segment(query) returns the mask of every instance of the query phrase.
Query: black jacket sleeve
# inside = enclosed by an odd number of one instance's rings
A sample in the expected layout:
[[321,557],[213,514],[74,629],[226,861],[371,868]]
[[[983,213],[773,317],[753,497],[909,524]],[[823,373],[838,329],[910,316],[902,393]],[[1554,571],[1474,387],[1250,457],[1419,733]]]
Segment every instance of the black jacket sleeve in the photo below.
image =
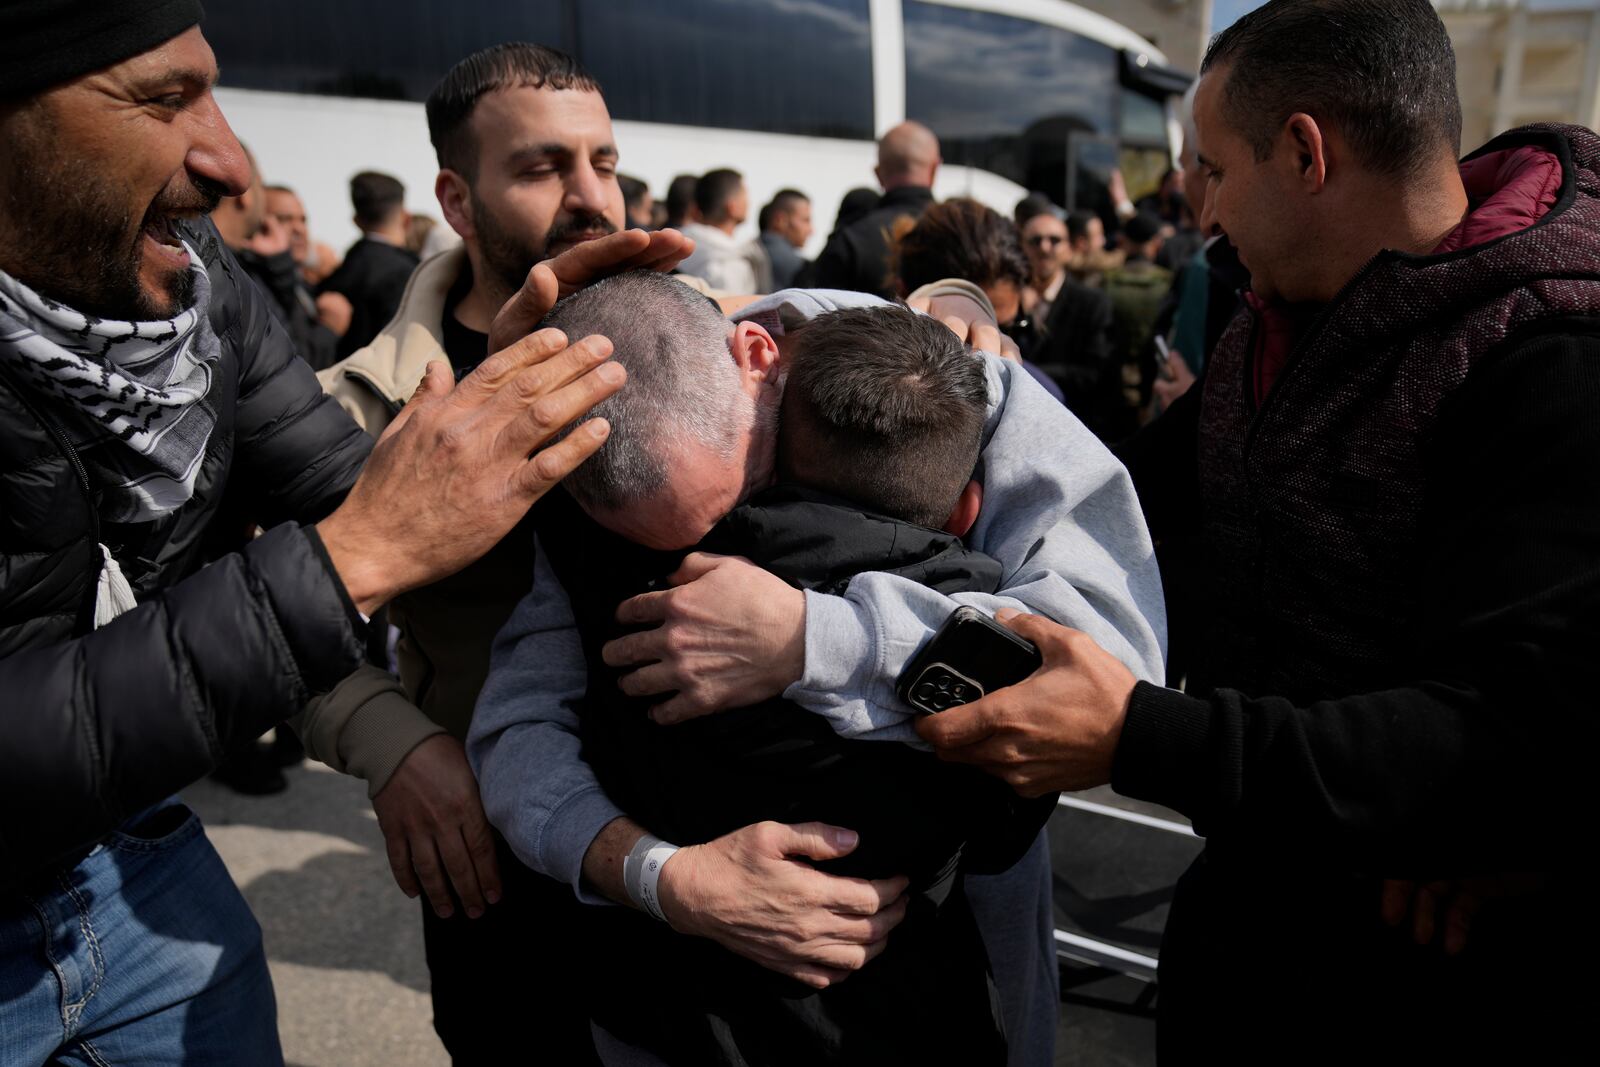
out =
[[[366,437],[319,388],[253,285],[241,285],[239,321],[223,340],[240,361],[234,477],[252,482],[256,508],[266,524],[282,523],[265,535],[164,590],[88,636],[17,653],[0,660],[0,699],[7,705],[0,754],[0,884],[10,882],[95,841],[133,814],[208,773],[230,746],[260,734],[353,671],[362,658],[362,626],[313,529],[301,526],[333,509],[353,482],[370,446]],[[233,269],[213,271],[216,299],[226,298],[220,291]]]
[[855,253],[845,232],[841,231],[832,235],[822,251],[808,269],[808,285],[815,288],[832,289],[856,289],[858,272]]
[[173,586],[84,638],[16,653],[0,661],[0,692],[9,706],[0,765],[0,793],[5,813],[0,831],[0,883],[7,882],[102,837],[129,816],[210,772],[230,745],[257,735],[302,707],[313,693],[327,690],[359,664],[362,648],[348,602],[311,531],[287,524]]
[[331,513],[352,486],[374,442],[329,395],[324,394],[310,366],[296,355],[292,341],[255,286],[240,286],[241,373],[236,418],[236,464],[230,491],[249,501],[254,519],[266,528],[285,521],[314,522]]
[[1175,807],[1216,845],[1289,855],[1386,877],[1450,877],[1492,872],[1558,869],[1584,834],[1575,819],[1589,808],[1588,768],[1596,743],[1592,666],[1600,625],[1600,393],[1600,330],[1526,338],[1474,372],[1441,413],[1429,451],[1430,489],[1423,534],[1432,551],[1418,575],[1428,613],[1419,621],[1414,680],[1385,691],[1355,694],[1301,708],[1281,698],[1222,690],[1203,700],[1141,683],[1133,695],[1115,762],[1113,785],[1122,793]]

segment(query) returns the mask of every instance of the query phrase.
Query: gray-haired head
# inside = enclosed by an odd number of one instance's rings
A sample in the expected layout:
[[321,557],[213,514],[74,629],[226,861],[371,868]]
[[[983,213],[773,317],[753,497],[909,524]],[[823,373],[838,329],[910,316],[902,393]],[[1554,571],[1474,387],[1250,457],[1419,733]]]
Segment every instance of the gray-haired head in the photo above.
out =
[[672,465],[692,443],[730,462],[754,418],[753,401],[740,387],[739,370],[728,350],[731,325],[710,299],[666,275],[649,271],[636,271],[602,280],[561,300],[541,325],[558,328],[573,340],[592,334],[605,335],[614,345],[614,358],[628,369],[627,386],[597,405],[588,415],[607,418],[612,430],[605,446],[564,480],[567,491],[590,512],[613,512],[635,506],[667,490]]

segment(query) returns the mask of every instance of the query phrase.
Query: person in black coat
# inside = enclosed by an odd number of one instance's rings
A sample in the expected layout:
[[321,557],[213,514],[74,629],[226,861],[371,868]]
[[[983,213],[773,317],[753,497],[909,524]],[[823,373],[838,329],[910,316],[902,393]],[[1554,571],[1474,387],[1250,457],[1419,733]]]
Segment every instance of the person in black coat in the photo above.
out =
[[338,293],[351,302],[351,322],[336,346],[339,360],[366,346],[389,321],[399,307],[407,282],[418,264],[418,257],[404,247],[409,216],[404,207],[405,188],[397,179],[385,174],[368,171],[355,174],[350,183],[355,223],[364,236],[351,246],[339,268],[319,285],[317,293]]
[[[270,985],[258,928],[194,816],[169,797],[348,674],[361,660],[364,618],[393,596],[457,569],[490,547],[551,484],[530,466],[530,452],[549,438],[500,384],[552,357],[577,370],[596,364],[595,346],[521,346],[505,356],[498,379],[470,378],[453,394],[445,375],[427,383],[402,429],[374,447],[300,362],[264,299],[203,215],[249,186],[249,165],[210,93],[217,71],[193,0],[149,0],[96,8],[62,2],[0,12],[0,99],[25,102],[0,116],[0,438],[0,860],[0,1018],[9,1062],[104,1058],[83,1043],[145,1061],[280,1065]],[[534,389],[564,425],[618,386],[591,372],[564,390]],[[589,433],[550,457],[561,475],[600,445]],[[652,239],[618,235],[635,255]],[[528,333],[520,319],[496,336]]]
[[886,133],[878,145],[879,160],[875,173],[885,192],[875,208],[834,232],[802,283],[810,287],[850,290],[872,293],[889,300],[897,296],[890,264],[890,236],[898,219],[918,217],[933,201],[932,185],[940,162],[938,139],[920,123],[905,122]]

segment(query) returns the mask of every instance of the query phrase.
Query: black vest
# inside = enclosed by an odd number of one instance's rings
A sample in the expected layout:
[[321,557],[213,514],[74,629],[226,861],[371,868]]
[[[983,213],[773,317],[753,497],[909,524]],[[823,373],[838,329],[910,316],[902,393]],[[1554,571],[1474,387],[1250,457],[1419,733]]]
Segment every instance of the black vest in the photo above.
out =
[[1427,609],[1417,589],[1429,549],[1421,533],[1432,427],[1449,396],[1500,343],[1549,320],[1600,308],[1600,136],[1579,127],[1534,126],[1502,135],[1474,155],[1528,143],[1545,147],[1561,159],[1565,178],[1554,207],[1534,226],[1476,247],[1429,257],[1383,251],[1304,330],[1271,393],[1258,408],[1250,389],[1255,314],[1239,315],[1219,342],[1207,370],[1200,422],[1200,478],[1208,622],[1190,686],[1196,693],[1223,686],[1252,694],[1279,694],[1299,704],[1406,683],[1419,654],[1414,645]]
[[[676,936],[635,912],[609,908],[595,918],[596,943],[633,959],[649,956],[653,974],[610,973],[596,995],[596,1019],[613,1033],[685,1063],[899,1063],[921,1054],[939,1061],[955,1050],[961,1063],[1003,1062],[1005,1047],[981,942],[958,886],[964,846],[972,839],[983,869],[1003,869],[1022,855],[1054,805],[1021,801],[998,780],[897,743],[841,740],[822,718],[779,699],[669,727],[656,726],[645,714],[653,702],[624,697],[598,650],[623,631],[613,616],[622,599],[660,587],[687,553],[648,551],[594,524],[562,493],[543,500],[537,522],[540,544],[570,598],[590,668],[590,688],[581,712],[585,756],[613,801],[652,831],[681,845],[703,842],[757,821],[823,821],[857,830],[862,842],[853,855],[819,866],[834,873],[879,879],[905,873],[912,879],[910,910],[885,953],[848,981],[819,993],[698,939]],[[967,549],[951,535],[882,518],[798,487],[776,487],[731,513],[698,548],[748,557],[799,587],[837,595],[866,569],[899,574],[944,593],[996,590],[1002,572],[996,561]]]

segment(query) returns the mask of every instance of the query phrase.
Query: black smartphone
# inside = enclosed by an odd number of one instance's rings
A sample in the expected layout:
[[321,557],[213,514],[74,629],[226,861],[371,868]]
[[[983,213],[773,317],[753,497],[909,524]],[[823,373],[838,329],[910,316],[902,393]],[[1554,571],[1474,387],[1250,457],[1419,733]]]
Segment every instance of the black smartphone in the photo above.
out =
[[912,659],[897,680],[897,692],[902,700],[923,713],[935,713],[978,700],[988,694],[1026,679],[1043,664],[1036,646],[997,623],[988,614],[967,605],[955,609],[932,638]]

